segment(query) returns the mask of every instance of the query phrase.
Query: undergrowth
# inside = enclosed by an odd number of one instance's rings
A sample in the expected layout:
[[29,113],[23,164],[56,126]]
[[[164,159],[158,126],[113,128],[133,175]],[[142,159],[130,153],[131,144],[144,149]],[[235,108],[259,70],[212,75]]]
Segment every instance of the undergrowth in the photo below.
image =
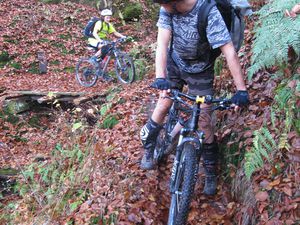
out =
[[271,68],[276,71],[269,74],[270,79],[275,79],[277,83],[274,94],[274,100],[271,106],[271,124],[263,124],[261,128],[254,132],[253,146],[250,151],[246,153],[244,167],[245,173],[249,179],[253,173],[264,165],[265,160],[272,162],[273,156],[278,150],[286,151],[290,149],[288,141],[288,133],[295,130],[299,135],[299,108],[297,108],[296,103],[299,99],[299,75],[297,71],[299,67],[300,45],[300,22],[299,18],[295,19],[284,16],[284,10],[291,8],[299,2],[295,0],[275,0],[269,2],[257,12],[259,19],[254,30],[255,32],[255,38],[252,51],[253,54],[251,58],[252,64],[248,71],[249,80],[259,70]]

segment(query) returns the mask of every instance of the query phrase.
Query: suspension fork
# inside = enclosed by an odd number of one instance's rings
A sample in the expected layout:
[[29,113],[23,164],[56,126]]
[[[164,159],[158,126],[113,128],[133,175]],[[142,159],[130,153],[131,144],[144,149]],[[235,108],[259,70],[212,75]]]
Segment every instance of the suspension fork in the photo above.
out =
[[[193,129],[182,128],[180,132],[180,135],[178,143],[176,150],[175,160],[174,160],[171,174],[170,185],[170,192],[173,194],[175,190],[175,183],[180,163],[181,156],[183,152],[183,148],[185,143],[190,142],[190,143],[194,143],[196,148],[197,154],[197,158],[198,163],[202,154],[203,149],[202,146],[203,146],[204,134],[202,131],[196,131],[197,138],[188,136],[192,131],[193,133]],[[198,170],[199,168],[199,163],[195,171],[195,179],[197,179]]]
[[122,68],[122,64],[121,66],[119,59],[119,54],[118,50],[114,49],[113,52],[115,57],[115,61],[119,68]]

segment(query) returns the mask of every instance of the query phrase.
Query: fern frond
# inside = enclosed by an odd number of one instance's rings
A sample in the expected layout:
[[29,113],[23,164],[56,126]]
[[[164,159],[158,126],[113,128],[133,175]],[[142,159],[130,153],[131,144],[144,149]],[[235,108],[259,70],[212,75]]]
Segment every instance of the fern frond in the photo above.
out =
[[267,4],[263,7],[257,13],[259,17],[259,22],[255,26],[255,33],[252,51],[252,55],[251,60],[252,66],[248,70],[248,78],[251,79],[254,74],[258,71],[276,65],[286,64],[288,60],[288,51],[291,46],[299,57],[300,51],[300,20],[284,17],[284,10],[293,7],[297,2],[297,0],[274,0]]
[[288,137],[287,133],[283,133],[279,139],[279,141],[278,148],[280,149],[284,149],[289,150],[290,148],[290,146],[288,142]]
[[264,164],[264,159],[271,161],[270,154],[277,149],[276,144],[276,143],[270,132],[266,127],[263,127],[253,132],[254,136],[253,141],[253,146],[250,151],[245,154],[245,160],[244,169],[245,173],[248,178],[249,179],[253,173],[254,172],[259,168],[261,168]]

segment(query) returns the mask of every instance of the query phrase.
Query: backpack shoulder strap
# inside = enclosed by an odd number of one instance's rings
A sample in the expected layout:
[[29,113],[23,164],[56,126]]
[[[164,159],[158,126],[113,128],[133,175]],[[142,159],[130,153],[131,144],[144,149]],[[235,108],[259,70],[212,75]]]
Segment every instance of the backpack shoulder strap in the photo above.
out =
[[171,38],[170,44],[169,53],[172,54],[173,48],[174,37],[173,26],[173,14],[171,14],[171,25],[172,29]]
[[101,26],[98,32],[101,32],[103,28],[103,21],[102,20],[98,18],[96,22],[95,23],[96,26],[96,23],[100,22],[101,24]]
[[208,15],[211,9],[215,6],[216,6],[216,2],[213,0],[205,0],[203,4],[201,6],[198,12],[198,31],[200,38],[203,42],[207,41],[206,33],[206,29],[208,21]]

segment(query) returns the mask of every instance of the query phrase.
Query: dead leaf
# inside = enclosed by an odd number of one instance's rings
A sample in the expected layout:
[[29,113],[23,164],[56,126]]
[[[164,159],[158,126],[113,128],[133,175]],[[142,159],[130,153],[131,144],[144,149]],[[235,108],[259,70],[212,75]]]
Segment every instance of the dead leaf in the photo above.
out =
[[256,193],[255,197],[257,201],[259,201],[263,202],[267,200],[269,196],[267,192],[263,191],[258,191],[260,192]]
[[141,222],[141,218],[135,214],[132,213],[128,215],[128,220],[135,223],[140,223]]
[[291,187],[290,187],[286,185],[286,187],[285,185],[283,189],[282,189],[284,193],[288,195],[288,196],[292,196],[292,191]]
[[270,183],[269,184],[270,187],[272,187],[276,186],[280,184],[280,180],[282,179],[279,178],[275,180]]

